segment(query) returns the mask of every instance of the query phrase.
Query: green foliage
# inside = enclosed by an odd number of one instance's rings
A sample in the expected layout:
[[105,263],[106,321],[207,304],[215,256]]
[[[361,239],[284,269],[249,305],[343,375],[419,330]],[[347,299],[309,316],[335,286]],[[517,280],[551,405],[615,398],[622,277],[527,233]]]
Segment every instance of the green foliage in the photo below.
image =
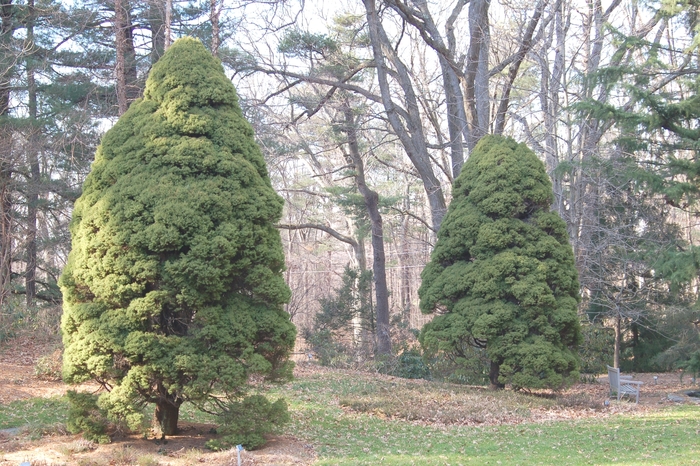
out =
[[380,355],[375,362],[377,368],[380,373],[391,375],[397,377],[409,379],[430,379],[431,375],[427,365],[425,363],[422,355],[419,349],[415,348],[405,348],[397,355]]
[[689,359],[685,361],[680,364],[680,368],[685,372],[692,374],[693,378],[697,379],[698,375],[700,372],[700,350],[692,354]]
[[579,348],[579,354],[581,363],[580,372],[584,374],[598,374],[605,373],[606,369],[606,365],[612,365],[614,354],[614,330],[597,323],[582,324],[582,335],[583,341]]
[[292,364],[287,360],[295,339],[295,329],[282,307],[291,294],[283,279],[284,257],[279,233],[274,226],[281,215],[283,201],[272,188],[263,157],[248,122],[243,117],[234,88],[216,59],[197,40],[186,38],[176,41],[150,72],[143,99],[135,101],[103,139],[74,210],[71,224],[72,248],[60,282],[64,297],[62,329],[65,348],[63,376],[70,384],[92,379],[111,384],[112,390],[102,395],[100,403],[112,414],[137,424],[142,403],[203,401],[217,393],[239,397],[253,374],[280,381],[291,377]]
[[[312,327],[303,330],[303,337],[310,346],[318,362],[325,366],[345,367],[351,364],[355,351],[362,348],[356,348],[353,339],[352,321],[356,316],[369,325],[374,321],[372,317],[372,308],[370,296],[372,271],[359,271],[346,266],[342,278],[342,285],[335,291],[333,295],[320,300],[321,310],[314,317]],[[369,327],[362,330],[370,332],[374,329]]]
[[312,350],[315,359],[321,366],[340,367],[347,367],[352,361],[350,345],[341,341],[339,337],[327,329],[323,330],[315,330],[305,329],[302,335]]
[[219,439],[207,441],[207,447],[216,450],[224,450],[240,444],[247,450],[253,450],[265,444],[264,434],[278,432],[281,427],[290,421],[286,402],[281,398],[272,403],[262,395],[251,395],[238,402],[228,402],[221,417],[221,424],[216,431],[221,435]]
[[323,34],[317,34],[304,31],[297,29],[292,29],[285,33],[278,47],[279,51],[289,56],[302,58],[314,55],[321,57],[326,57],[327,55],[336,51],[338,47],[333,39]]
[[491,362],[500,369],[497,377],[492,377],[491,382],[498,385],[509,383],[515,388],[560,388],[579,379],[577,348],[582,339],[577,312],[579,283],[565,224],[558,215],[549,209],[552,198],[551,184],[541,161],[523,144],[498,136],[487,136],[481,140],[470,156],[454,185],[453,199],[438,235],[438,240],[429,262],[422,274],[422,284],[419,291],[421,310],[438,314],[422,331],[420,341],[428,353],[448,353],[453,359],[469,357],[463,349],[469,346],[485,349]]
[[657,365],[664,370],[669,370],[682,369],[686,371],[693,371],[693,359],[700,350],[700,335],[697,322],[700,321],[700,311],[697,307],[691,308],[684,308],[669,312],[664,320],[664,325],[661,329],[662,335],[667,336],[667,340],[674,343],[653,359],[653,363]]
[[461,344],[459,351],[439,351],[434,347],[425,347],[424,352],[424,359],[433,380],[443,381],[449,383],[473,385],[489,385],[489,371],[490,361],[485,350],[474,346]]
[[70,406],[68,412],[68,419],[66,425],[68,432],[75,434],[82,433],[86,439],[99,443],[109,443],[110,439],[106,432],[109,424],[105,412],[99,408],[97,403],[98,399],[97,395],[69,390],[66,395]]

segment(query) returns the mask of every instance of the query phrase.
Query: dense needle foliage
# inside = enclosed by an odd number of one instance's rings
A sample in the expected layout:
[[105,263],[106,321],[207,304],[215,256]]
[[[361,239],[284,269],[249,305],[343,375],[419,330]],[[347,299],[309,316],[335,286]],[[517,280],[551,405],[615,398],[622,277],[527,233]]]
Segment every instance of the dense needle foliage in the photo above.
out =
[[64,380],[75,383],[94,378],[110,391],[102,395],[99,403],[113,415],[137,423],[144,403],[156,403],[156,418],[165,435],[177,430],[178,409],[183,402],[207,403],[215,393],[234,401],[245,396],[248,378],[255,374],[271,378],[285,378],[292,372],[288,357],[295,339],[295,330],[283,308],[290,294],[281,273],[285,264],[280,236],[274,225],[281,216],[283,200],[273,191],[262,154],[254,140],[252,128],[242,115],[235,90],[217,60],[198,41],[187,38],[176,41],[150,72],[143,98],[135,102],[104,137],[73,214],[71,226],[72,250],[61,280],[63,295]]
[[582,339],[577,310],[579,288],[573,255],[564,221],[549,208],[552,200],[552,189],[543,164],[525,145],[503,137],[486,136],[475,148],[454,185],[453,199],[438,235],[438,240],[429,262],[422,274],[422,283],[419,293],[423,312],[439,314],[422,330],[420,341],[429,353],[441,353],[466,365],[470,347],[483,348],[491,361],[490,380],[493,385],[500,386],[509,383],[515,388],[559,388],[576,380],[579,374],[576,347]]

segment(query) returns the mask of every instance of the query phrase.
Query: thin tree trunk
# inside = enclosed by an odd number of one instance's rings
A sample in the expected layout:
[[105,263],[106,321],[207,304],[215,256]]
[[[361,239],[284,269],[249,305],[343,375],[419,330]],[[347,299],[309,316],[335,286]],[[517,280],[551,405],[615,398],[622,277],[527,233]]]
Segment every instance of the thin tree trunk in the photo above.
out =
[[[7,303],[10,293],[10,287],[12,264],[12,164],[13,156],[12,152],[13,140],[10,126],[4,120],[9,116],[10,96],[10,75],[12,71],[12,64],[3,59],[0,63],[0,323],[2,319],[2,309]],[[10,53],[13,17],[13,11],[12,0],[0,0],[0,47],[8,49],[4,53],[9,57]]]
[[0,309],[7,304],[10,294],[10,288],[12,267],[12,167],[9,159],[4,158],[5,153],[11,153],[11,137],[4,129],[0,129],[0,145],[3,145],[0,161]]
[[613,367],[619,368],[620,359],[621,343],[622,334],[621,329],[621,321],[622,319],[619,313],[615,317],[615,324],[614,332],[615,330],[614,353],[614,358]]
[[[403,215],[401,227],[401,251],[400,255],[401,277],[400,276],[401,284],[401,297],[402,311],[405,312],[409,320],[411,316],[411,291],[410,270],[409,268],[411,263],[410,258],[411,253],[408,241],[409,233],[409,215]],[[410,201],[410,186],[406,186],[406,195],[404,199],[404,209],[407,213],[411,208]]]
[[488,132],[489,109],[488,78],[489,27],[488,18],[488,11],[490,4],[490,0],[471,0],[469,10],[469,20],[470,42],[467,55],[467,62],[465,72],[464,96],[465,102],[468,132],[467,148],[471,151],[479,140]]
[[172,29],[171,31],[172,25],[172,0],[165,0],[165,36],[164,49],[167,50],[172,43]]
[[129,0],[115,0],[115,13],[114,22],[115,34],[116,56],[115,70],[118,111],[120,116],[126,112],[131,102],[135,100],[140,93],[137,82],[137,75],[134,44],[133,37],[133,27],[131,23]]
[[220,8],[218,0],[210,0],[210,21],[212,25],[212,36],[211,51],[214,56],[218,56],[218,51],[220,44],[220,24],[219,26],[221,8]]
[[162,0],[150,0],[149,11],[149,25],[151,32],[151,52],[150,57],[151,65],[155,64],[163,54],[165,50],[165,14],[166,6]]
[[27,185],[27,225],[25,282],[26,294],[26,304],[28,308],[34,306],[36,294],[37,244],[37,216],[40,181],[40,171],[37,142],[37,90],[34,72],[33,56],[34,40],[34,0],[28,0],[29,17],[27,24],[27,47],[25,48],[28,52],[27,65],[28,98],[29,128],[29,135],[27,139],[27,157],[30,170],[30,174]]
[[379,197],[377,192],[372,190],[367,186],[364,171],[364,164],[360,154],[356,122],[350,103],[346,102],[344,107],[345,129],[348,139],[349,157],[354,165],[355,179],[356,185],[365,202],[371,225],[373,254],[373,273],[376,301],[375,308],[376,320],[377,354],[391,354],[390,322],[386,272],[383,224],[382,217],[379,211]]

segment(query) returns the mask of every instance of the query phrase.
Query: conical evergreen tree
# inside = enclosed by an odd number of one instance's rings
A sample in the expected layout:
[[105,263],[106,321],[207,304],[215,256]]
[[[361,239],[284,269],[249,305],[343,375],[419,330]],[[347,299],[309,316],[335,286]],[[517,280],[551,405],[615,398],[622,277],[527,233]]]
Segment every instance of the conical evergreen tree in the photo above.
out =
[[508,382],[515,388],[559,388],[578,379],[578,360],[575,347],[582,341],[577,309],[579,288],[573,255],[564,221],[549,209],[552,201],[552,189],[543,164],[525,145],[499,136],[486,136],[477,145],[454,184],[453,199],[438,235],[438,240],[430,261],[422,273],[422,284],[419,292],[421,309],[426,313],[438,312],[437,316],[423,328],[420,338],[422,345],[431,353],[441,352],[459,361],[467,356],[467,346],[485,349],[491,361],[490,380],[494,386],[502,387]]
[[176,431],[179,408],[184,401],[204,402],[214,394],[236,399],[245,393],[249,376],[256,374],[269,378],[288,377],[292,371],[288,356],[295,339],[295,329],[282,307],[291,294],[283,279],[284,256],[279,234],[274,225],[281,216],[283,201],[272,188],[261,151],[255,143],[252,128],[243,117],[234,88],[219,63],[197,40],[186,38],[175,42],[151,71],[143,98],[136,101],[104,137],[75,208],[71,225],[72,250],[60,281],[65,301],[62,325],[64,344],[64,379],[72,384],[93,378],[109,390],[100,397],[100,404],[112,414],[135,422],[144,403],[156,403],[156,418],[166,436]]

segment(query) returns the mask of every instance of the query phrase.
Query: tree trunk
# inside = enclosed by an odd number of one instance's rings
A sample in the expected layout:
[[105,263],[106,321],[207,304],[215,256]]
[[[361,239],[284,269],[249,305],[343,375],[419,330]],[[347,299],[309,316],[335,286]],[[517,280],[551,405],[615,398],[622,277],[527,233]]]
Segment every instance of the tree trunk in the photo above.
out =
[[467,55],[467,61],[465,73],[464,95],[465,101],[468,132],[467,148],[471,151],[479,140],[488,132],[489,108],[488,77],[489,28],[488,17],[488,11],[490,4],[490,0],[474,0],[470,2],[469,13],[469,20],[470,42]]
[[151,65],[155,64],[163,54],[165,50],[165,14],[166,6],[162,0],[150,0],[149,11],[149,25],[151,32],[151,50],[150,59]]
[[167,50],[172,43],[172,0],[165,0],[165,28],[164,49]]
[[118,109],[119,115],[125,113],[131,103],[137,98],[140,93],[137,82],[136,57],[133,38],[133,26],[131,23],[131,18],[129,0],[115,0],[115,15],[114,20],[116,55],[115,72]]
[[619,368],[621,344],[621,338],[622,334],[621,329],[621,321],[622,319],[619,313],[615,316],[615,326],[614,331],[615,329],[614,352],[614,358],[613,367]]
[[355,179],[358,190],[364,199],[371,225],[373,254],[373,271],[375,286],[376,307],[375,308],[376,320],[377,354],[391,354],[391,346],[388,291],[386,273],[383,225],[382,217],[379,211],[379,195],[367,186],[365,178],[363,161],[360,154],[355,116],[348,101],[343,108],[345,120],[345,131],[348,137],[349,157],[354,165]]
[[[9,125],[3,121],[0,125],[0,322],[2,314],[2,308],[6,304],[10,294],[10,288],[12,257],[12,163],[12,133]],[[0,0],[0,45],[4,50],[0,51],[9,56],[13,29],[13,11],[12,0]],[[4,55],[0,61],[0,119],[4,119],[9,116],[11,76],[12,70],[11,64]]]
[[[388,121],[422,180],[431,211],[433,229],[437,232],[447,209],[442,187],[433,170],[422,124],[422,113],[411,80],[409,71],[391,45],[379,18],[375,0],[364,0],[368,27],[382,102]],[[391,88],[389,81],[390,76],[394,78],[403,92],[405,108],[401,108],[394,99],[395,93]],[[389,68],[388,63],[392,64],[394,69]]]
[[212,34],[211,51],[213,56],[218,56],[218,51],[220,43],[220,28],[219,24],[221,8],[218,0],[210,0],[210,21],[212,25]]
[[27,71],[28,93],[29,133],[27,139],[27,158],[30,170],[30,174],[27,184],[27,224],[26,253],[25,287],[26,291],[26,304],[29,309],[35,304],[36,292],[37,246],[37,216],[40,180],[40,171],[37,142],[37,90],[34,72],[33,56],[34,42],[34,0],[28,0],[29,15],[27,23],[27,50],[29,54],[26,67]]
[[160,398],[156,403],[154,418],[155,424],[160,430],[160,434],[161,438],[167,435],[173,435],[177,433],[177,427],[179,415],[179,408],[182,402],[177,402],[169,398]]
[[10,287],[12,267],[12,187],[12,169],[10,161],[4,158],[6,152],[11,153],[11,136],[6,133],[5,129],[0,129],[0,142],[2,146],[2,154],[0,154],[0,309],[6,305],[10,295]]
[[489,377],[491,388],[496,389],[502,389],[506,386],[498,380],[500,373],[500,364],[494,361],[491,361],[490,366]]

